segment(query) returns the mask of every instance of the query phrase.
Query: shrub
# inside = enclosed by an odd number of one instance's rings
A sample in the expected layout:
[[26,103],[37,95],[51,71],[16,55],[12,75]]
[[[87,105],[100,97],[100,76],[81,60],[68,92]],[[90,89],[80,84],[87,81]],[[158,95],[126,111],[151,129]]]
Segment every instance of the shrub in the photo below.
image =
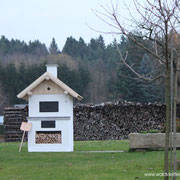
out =
[[142,134],[151,133],[160,133],[160,130],[154,129],[150,129],[152,130],[144,131],[143,131],[138,132]]
[[151,129],[153,130],[149,130],[149,133],[160,133],[160,131],[156,129]]
[[146,134],[148,132],[146,131],[141,131],[138,133],[142,134]]
[[0,134],[4,134],[4,126],[2,125],[0,125]]

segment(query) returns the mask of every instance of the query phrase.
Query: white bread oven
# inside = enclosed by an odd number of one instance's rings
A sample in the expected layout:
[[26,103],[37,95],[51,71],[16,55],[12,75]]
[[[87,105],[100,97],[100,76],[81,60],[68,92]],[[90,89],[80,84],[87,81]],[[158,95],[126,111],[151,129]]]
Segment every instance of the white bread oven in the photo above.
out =
[[32,128],[30,132],[28,132],[28,152],[67,152],[73,151],[73,97],[81,101],[82,97],[61,81],[57,77],[57,65],[52,64],[47,66],[47,71],[30,85],[20,93],[18,94],[18,98],[23,98],[29,102],[29,113],[28,122],[32,123]]

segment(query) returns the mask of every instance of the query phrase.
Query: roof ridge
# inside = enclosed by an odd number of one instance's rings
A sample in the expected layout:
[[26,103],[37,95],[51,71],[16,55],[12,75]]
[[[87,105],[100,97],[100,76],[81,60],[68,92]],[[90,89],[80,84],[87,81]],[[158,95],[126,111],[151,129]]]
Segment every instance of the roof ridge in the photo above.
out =
[[80,100],[84,98],[81,96],[72,89],[67,85],[59,79],[54,76],[48,72],[46,72],[43,74],[37,79],[22,91],[16,96],[19,98],[23,98],[25,96],[36,87],[42,82],[47,79],[46,78],[48,75],[50,79],[60,87],[64,90],[68,92],[69,94],[75,98],[79,99]]

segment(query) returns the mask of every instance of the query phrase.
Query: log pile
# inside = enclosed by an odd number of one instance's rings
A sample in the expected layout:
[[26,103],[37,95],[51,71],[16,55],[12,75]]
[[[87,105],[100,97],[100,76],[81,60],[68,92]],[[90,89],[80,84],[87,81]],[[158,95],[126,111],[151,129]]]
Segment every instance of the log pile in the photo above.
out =
[[[87,104],[77,104],[74,108],[74,140],[94,140],[123,139],[128,138],[128,134],[131,133],[143,131],[148,131],[152,129],[162,129],[165,121],[165,105],[159,104],[143,104],[128,102],[120,102],[116,103],[109,103],[97,105]],[[26,121],[27,109],[6,108],[4,112],[5,136],[6,141],[19,141],[22,136],[22,131],[20,131],[20,126],[22,121]],[[180,105],[178,112],[180,117]]]
[[61,141],[61,132],[42,132],[40,131],[36,133],[36,143],[39,144],[57,144],[61,143],[62,139]]
[[98,105],[90,105],[86,104],[82,105],[80,104],[74,107],[74,132],[75,140],[97,140],[124,139],[128,138],[128,134],[135,132],[146,131],[153,129],[157,129],[161,130],[165,121],[165,105],[157,104],[143,104],[128,102],[120,102],[116,103],[110,103]]
[[[13,108],[9,107],[4,109],[4,123],[5,135],[5,141],[8,142],[21,141],[22,136],[23,132],[20,129],[21,123],[23,122],[27,122],[27,118],[26,118],[28,114],[27,113],[27,108]],[[27,141],[27,135],[25,135],[25,141]]]

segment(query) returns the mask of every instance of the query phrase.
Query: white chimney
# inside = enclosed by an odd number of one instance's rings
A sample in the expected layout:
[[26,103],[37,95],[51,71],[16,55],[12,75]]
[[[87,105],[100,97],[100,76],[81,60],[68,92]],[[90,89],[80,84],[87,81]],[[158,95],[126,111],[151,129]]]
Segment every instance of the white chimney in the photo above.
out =
[[57,69],[58,65],[56,64],[48,64],[46,65],[47,71],[48,72],[57,78]]

